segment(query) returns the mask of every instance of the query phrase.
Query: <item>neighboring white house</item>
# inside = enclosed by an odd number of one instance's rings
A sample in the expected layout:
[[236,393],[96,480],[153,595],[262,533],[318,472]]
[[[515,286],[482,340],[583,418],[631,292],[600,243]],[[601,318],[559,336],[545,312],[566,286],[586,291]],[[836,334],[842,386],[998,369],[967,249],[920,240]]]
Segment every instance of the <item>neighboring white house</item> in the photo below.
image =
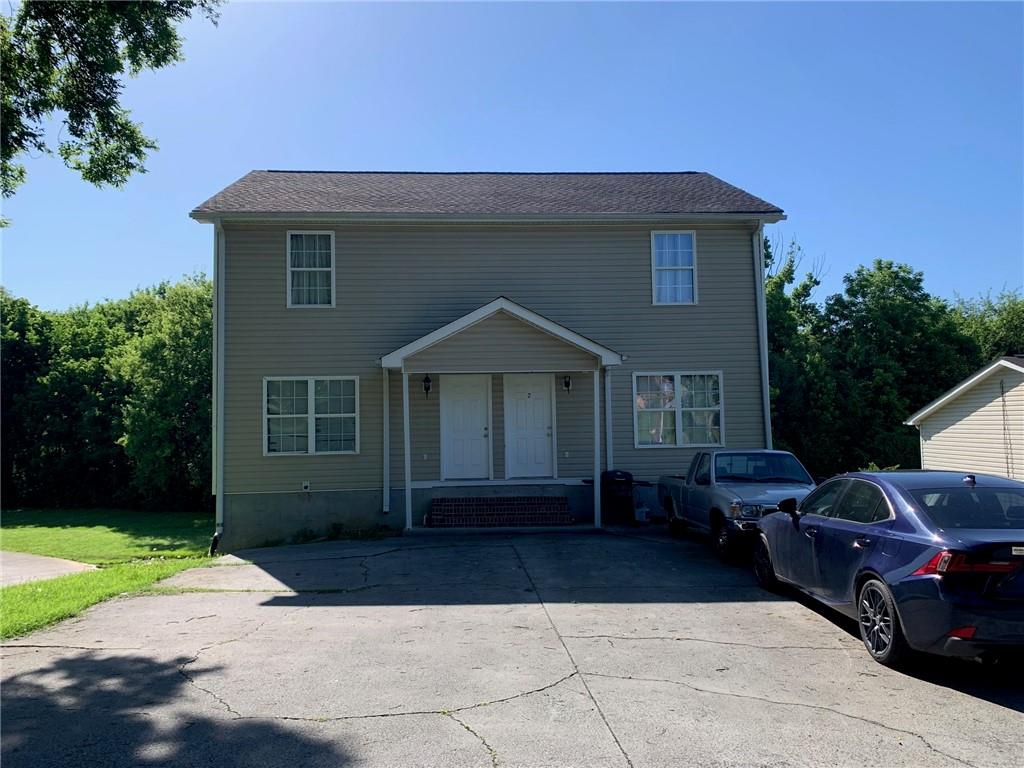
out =
[[997,474],[1016,479],[1024,479],[1024,354],[999,359],[967,379],[907,419],[906,424],[919,427],[921,442],[921,467],[927,469],[939,469]]

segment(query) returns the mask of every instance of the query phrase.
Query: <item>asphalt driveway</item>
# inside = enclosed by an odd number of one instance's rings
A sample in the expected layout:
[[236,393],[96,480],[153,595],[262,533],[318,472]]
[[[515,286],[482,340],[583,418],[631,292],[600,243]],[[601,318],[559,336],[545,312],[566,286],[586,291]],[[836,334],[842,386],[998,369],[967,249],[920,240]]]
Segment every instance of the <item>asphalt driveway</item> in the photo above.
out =
[[374,542],[342,542],[246,552],[250,565],[229,557],[217,566],[185,572],[164,583],[174,591],[103,603],[74,620],[10,643],[3,649],[3,766],[256,766],[701,766],[1018,766],[1024,763],[1024,680],[967,663],[924,664],[912,674],[890,671],[872,662],[844,624],[796,600],[759,591],[746,569],[719,565],[697,541],[674,542],[660,536],[578,533],[510,536],[420,535]]

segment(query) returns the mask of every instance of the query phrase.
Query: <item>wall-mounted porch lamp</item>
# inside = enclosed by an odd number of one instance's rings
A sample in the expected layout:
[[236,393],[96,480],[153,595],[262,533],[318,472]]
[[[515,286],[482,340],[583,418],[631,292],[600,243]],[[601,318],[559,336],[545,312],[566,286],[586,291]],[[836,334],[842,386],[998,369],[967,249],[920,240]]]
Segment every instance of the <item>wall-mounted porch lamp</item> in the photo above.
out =
[[570,393],[572,386],[572,381],[571,376],[567,375],[563,378],[562,385],[563,389],[566,393]]
[[422,381],[423,390],[426,398],[428,398],[432,388],[432,381],[429,375],[425,375]]

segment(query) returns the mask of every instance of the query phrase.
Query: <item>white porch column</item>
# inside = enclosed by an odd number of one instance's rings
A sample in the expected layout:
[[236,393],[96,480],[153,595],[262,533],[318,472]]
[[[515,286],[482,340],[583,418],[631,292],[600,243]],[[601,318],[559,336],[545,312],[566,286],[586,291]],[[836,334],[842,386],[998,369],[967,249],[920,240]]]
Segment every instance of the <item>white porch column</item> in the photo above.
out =
[[389,371],[386,367],[382,369],[383,375],[383,438],[382,442],[383,448],[383,479],[382,486],[383,492],[382,509],[384,513],[390,512],[390,418]]
[[613,441],[611,379],[611,368],[605,368],[604,376],[605,427],[606,459],[606,469],[610,470],[614,469],[613,449]]
[[600,369],[595,369],[593,373],[593,404],[594,450],[593,456],[594,524],[598,529],[602,526],[601,515],[600,481],[601,469],[601,440],[600,417]]
[[410,427],[409,386],[409,376],[403,365],[402,374],[403,416],[404,464],[404,479],[406,530],[410,530],[412,526],[412,500],[411,477],[411,450]]

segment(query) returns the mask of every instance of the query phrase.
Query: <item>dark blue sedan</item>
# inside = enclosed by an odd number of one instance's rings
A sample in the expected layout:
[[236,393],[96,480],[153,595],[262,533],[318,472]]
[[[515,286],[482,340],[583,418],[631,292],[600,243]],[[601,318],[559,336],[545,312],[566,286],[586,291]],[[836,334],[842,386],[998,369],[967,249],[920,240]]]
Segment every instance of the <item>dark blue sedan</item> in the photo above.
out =
[[858,621],[863,642],[875,660],[893,666],[911,649],[944,655],[974,657],[1002,651],[1024,651],[1024,483],[994,476],[932,471],[854,472],[827,480],[798,505],[793,498],[780,503],[780,511],[761,518],[754,556],[754,570],[760,585],[770,589],[786,582]]

